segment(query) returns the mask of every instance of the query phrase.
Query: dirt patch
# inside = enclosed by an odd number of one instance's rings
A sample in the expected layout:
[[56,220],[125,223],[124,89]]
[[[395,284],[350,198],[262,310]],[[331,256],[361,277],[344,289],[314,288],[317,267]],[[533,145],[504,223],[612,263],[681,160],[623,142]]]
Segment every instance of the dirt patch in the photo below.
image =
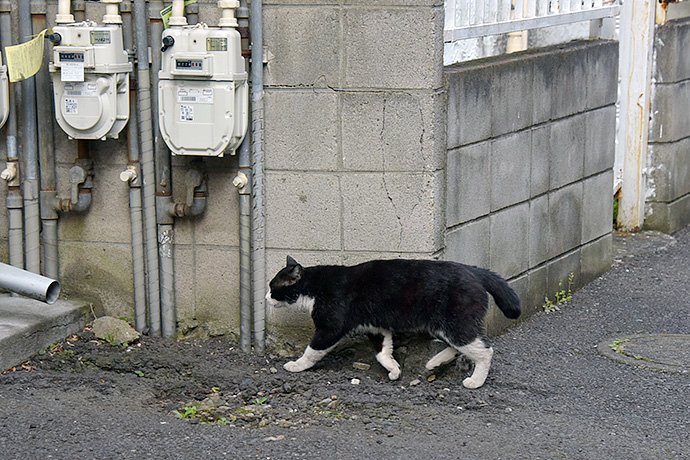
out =
[[277,427],[298,429],[313,426],[329,426],[353,420],[375,430],[393,430],[403,420],[418,419],[443,408],[474,411],[487,407],[486,394],[467,390],[459,382],[470,373],[470,366],[464,361],[447,365],[431,373],[423,369],[424,361],[443,346],[418,337],[405,337],[397,345],[396,357],[403,367],[403,375],[399,381],[389,382],[386,370],[376,362],[373,350],[363,337],[349,338],[313,369],[297,374],[286,372],[281,366],[289,359],[273,354],[262,356],[240,352],[237,342],[231,339],[169,341],[144,337],[132,345],[115,344],[100,340],[88,329],[49,348],[18,368],[5,373],[4,379],[21,378],[18,373],[37,374],[49,379],[52,374],[60,378],[54,385],[77,383],[80,388],[89,387],[103,395],[124,393],[134,397],[170,416],[195,424],[210,424],[249,428]]

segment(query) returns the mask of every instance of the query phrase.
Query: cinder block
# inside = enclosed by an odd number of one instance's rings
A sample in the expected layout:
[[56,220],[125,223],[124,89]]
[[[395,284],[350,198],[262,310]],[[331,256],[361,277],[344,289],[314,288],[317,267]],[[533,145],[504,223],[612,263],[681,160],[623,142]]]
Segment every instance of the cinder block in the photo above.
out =
[[341,232],[340,218],[341,200],[339,178],[333,174],[311,173],[289,173],[267,172],[265,188],[266,196],[266,246],[274,248],[303,249],[319,248],[326,250],[341,249]]
[[598,238],[612,231],[613,221],[613,171],[609,170],[603,173],[584,180],[583,184],[582,207],[582,242],[583,244]]
[[600,109],[585,113],[585,153],[584,175],[587,176],[612,168],[614,162],[615,154],[616,120],[615,106],[611,105]]
[[528,279],[529,283],[528,288],[528,293],[526,298],[521,298],[523,311],[523,315],[528,315],[540,310],[545,303],[545,299],[549,294],[547,290],[548,282],[548,265],[544,265],[528,272]]
[[573,280],[570,289],[574,291],[576,287],[582,285],[580,266],[581,258],[581,253],[580,248],[578,248],[551,261],[547,265],[548,273],[547,292],[546,296],[553,301],[556,293],[564,290],[568,291],[569,278],[572,274]]
[[[588,51],[580,43],[558,49],[553,49],[546,58],[536,60],[534,67],[534,90],[550,91],[550,119],[556,119],[566,117],[584,111],[586,105],[587,65],[586,60]],[[543,118],[543,113],[539,115],[539,119]]]
[[503,136],[491,142],[491,210],[494,211],[526,200],[530,197],[531,149],[531,130],[525,130],[518,133]]
[[533,82],[531,59],[509,59],[500,64],[496,65],[492,74],[491,91],[492,128],[491,132],[494,137],[524,129],[532,124],[533,117],[532,96],[533,90],[532,86]]
[[448,124],[447,143],[449,149],[486,139],[491,138],[491,118],[492,114],[491,105],[491,87],[493,70],[497,66],[485,64],[476,66],[465,66],[461,65],[448,68],[447,72],[448,78]]
[[239,268],[239,254],[237,248],[211,247],[201,246],[196,248],[196,264],[195,317],[204,327],[211,336],[239,331]]
[[495,213],[490,216],[490,268],[506,278],[510,278],[528,270],[529,244],[516,244],[516,242],[524,242],[529,240],[529,203],[523,203]]
[[533,80],[532,85],[533,114],[532,118],[535,125],[549,121],[552,117],[552,89],[555,68],[554,67],[553,57],[545,49],[544,52],[535,55],[532,59],[532,76]]
[[550,164],[550,188],[554,189],[576,181],[582,178],[584,169],[585,129],[585,115],[579,115],[556,121],[550,127],[550,151],[551,155]]
[[413,93],[398,91],[377,92],[360,91],[343,93],[341,97],[342,103],[342,147],[343,167],[350,170],[369,171],[432,171],[442,166],[441,151],[445,152],[444,147],[439,141],[440,124],[445,120],[437,110],[442,110],[439,96],[431,91]]
[[550,172],[551,156],[552,156],[550,139],[551,135],[551,123],[536,127],[532,131],[531,154],[530,189],[530,196],[534,197],[545,193],[549,190],[551,177]]
[[352,251],[423,252],[432,253],[440,247],[440,226],[438,214],[434,211],[436,206],[435,201],[440,199],[441,178],[439,174],[419,173],[361,173],[348,175],[342,184],[344,249]]
[[490,263],[490,241],[489,237],[490,233],[490,219],[486,217],[454,229],[448,232],[446,236],[446,249],[444,258],[447,260],[483,267],[489,267]]
[[[344,11],[343,28],[343,64],[344,86],[348,88],[358,88],[435,89],[442,87],[443,63],[443,33],[444,13],[443,9],[426,7],[410,8],[385,7],[377,8],[346,7]],[[314,42],[308,43],[305,48],[311,52],[314,48]],[[301,27],[287,26],[301,33]],[[286,40],[290,47],[296,46],[294,41]],[[329,28],[337,32],[338,28],[329,23]],[[325,42],[322,38],[315,42]]]
[[548,239],[549,255],[550,259],[565,253],[580,245],[582,228],[582,182],[578,182],[557,190],[549,194],[549,235]]
[[615,104],[618,98],[618,82],[619,50],[618,42],[610,40],[587,41],[587,50],[586,63],[587,67],[586,74],[586,109],[592,109],[602,107],[608,105]]
[[[131,243],[131,229],[129,213],[129,186],[119,180],[119,175],[125,166],[111,165],[100,165],[95,162],[92,194],[92,200],[90,208],[82,213],[61,213],[58,227],[59,241],[83,241],[107,243]],[[61,198],[70,198],[70,186],[68,178],[68,171],[74,164],[58,165],[57,172],[58,191]]]
[[672,83],[688,79],[690,79],[690,57],[686,51],[690,46],[690,20],[686,19],[670,21],[662,25],[657,25],[655,29],[654,44],[654,57],[653,76],[654,80],[660,83]]
[[448,152],[446,206],[447,226],[453,226],[489,213],[490,209],[491,186],[490,171],[490,144],[486,142],[465,147]]
[[690,192],[690,138],[686,138],[677,142],[671,143],[655,143],[649,145],[647,190],[654,190],[651,200],[655,201],[670,202]]
[[686,227],[690,222],[690,194],[681,197],[669,203],[663,202],[647,202],[646,206],[644,228],[646,229],[657,230],[666,233],[674,233]]
[[134,319],[134,309],[131,246],[127,244],[97,243],[86,243],[82,241],[72,241],[60,240],[58,247],[59,249],[60,281],[63,287],[63,293],[69,292],[70,296],[86,299],[93,305],[97,315],[107,315]]
[[340,12],[337,7],[327,6],[318,7],[298,6],[289,8],[267,5],[263,10],[264,27],[263,32],[264,43],[270,53],[269,62],[265,69],[265,85],[270,86],[304,86],[320,88],[335,87],[340,86],[340,29],[341,25]]
[[549,210],[549,199],[548,195],[543,195],[529,201],[529,267],[531,268],[539,265],[547,260],[549,256],[550,217]]
[[336,170],[338,166],[338,97],[333,91],[306,90],[278,91],[267,90],[265,97],[265,126],[266,168],[282,170]]
[[600,238],[582,246],[581,251],[581,272],[579,286],[592,281],[600,276],[611,268],[612,264],[613,245],[612,244],[613,239],[612,234],[609,233]]
[[690,134],[690,126],[686,121],[687,108],[690,107],[690,80],[686,80],[682,82],[669,84],[657,84],[653,86],[651,105],[651,119],[649,129],[649,142],[673,142],[686,137]]

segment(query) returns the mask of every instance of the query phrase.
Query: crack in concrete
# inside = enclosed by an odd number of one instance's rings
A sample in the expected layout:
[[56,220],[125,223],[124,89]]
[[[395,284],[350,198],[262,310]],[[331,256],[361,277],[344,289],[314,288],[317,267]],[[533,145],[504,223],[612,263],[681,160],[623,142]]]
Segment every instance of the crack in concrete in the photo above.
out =
[[387,101],[385,95],[383,99],[382,118],[380,137],[383,146],[382,153],[382,180],[385,193],[393,208],[399,228],[398,248],[402,248],[403,230],[403,226],[401,217],[395,202],[391,196],[386,177],[386,150],[387,144],[385,140],[386,112],[386,105]]

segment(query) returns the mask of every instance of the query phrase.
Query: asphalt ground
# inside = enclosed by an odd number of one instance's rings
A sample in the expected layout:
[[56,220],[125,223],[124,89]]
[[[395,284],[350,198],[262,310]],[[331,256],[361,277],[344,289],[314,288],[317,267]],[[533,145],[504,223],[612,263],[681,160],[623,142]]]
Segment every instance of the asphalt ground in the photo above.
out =
[[[48,351],[0,378],[0,457],[5,458],[193,458],[430,459],[690,459],[690,375],[683,372],[684,341],[658,347],[650,337],[676,337],[690,335],[690,232],[688,228],[671,237],[660,235],[617,236],[613,269],[578,291],[557,311],[536,313],[492,341],[496,352],[487,383],[478,390],[465,390],[460,383],[466,370],[453,366],[431,377],[418,366],[431,355],[415,356],[421,349],[409,343],[401,380],[391,383],[373,359],[368,370],[353,369],[353,362],[368,359],[346,348],[328,357],[312,370],[292,375],[281,368],[288,358],[271,355],[261,357],[239,353],[233,341],[218,339],[206,343],[149,341],[130,349],[91,342],[86,335],[75,339],[72,353]],[[259,417],[237,416],[231,424],[202,424],[199,419],[180,419],[171,412],[176,407],[206,404],[216,390],[225,405],[242,400],[245,415],[250,399]],[[668,361],[675,352],[681,364],[669,370],[651,368],[649,360]],[[610,359],[627,351],[633,360]],[[336,410],[325,404],[329,399],[341,401]],[[206,394],[194,394],[193,388],[206,388]],[[641,353],[632,351],[639,338]]]

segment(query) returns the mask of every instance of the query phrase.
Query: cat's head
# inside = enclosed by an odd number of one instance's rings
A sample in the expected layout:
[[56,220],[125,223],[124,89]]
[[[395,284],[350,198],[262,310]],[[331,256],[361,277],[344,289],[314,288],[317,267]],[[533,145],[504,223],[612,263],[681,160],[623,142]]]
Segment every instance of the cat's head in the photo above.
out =
[[300,282],[304,271],[303,267],[290,256],[287,256],[287,260],[286,267],[282,268],[269,283],[269,290],[266,295],[266,299],[269,304],[274,307],[282,307],[295,304],[300,297]]

